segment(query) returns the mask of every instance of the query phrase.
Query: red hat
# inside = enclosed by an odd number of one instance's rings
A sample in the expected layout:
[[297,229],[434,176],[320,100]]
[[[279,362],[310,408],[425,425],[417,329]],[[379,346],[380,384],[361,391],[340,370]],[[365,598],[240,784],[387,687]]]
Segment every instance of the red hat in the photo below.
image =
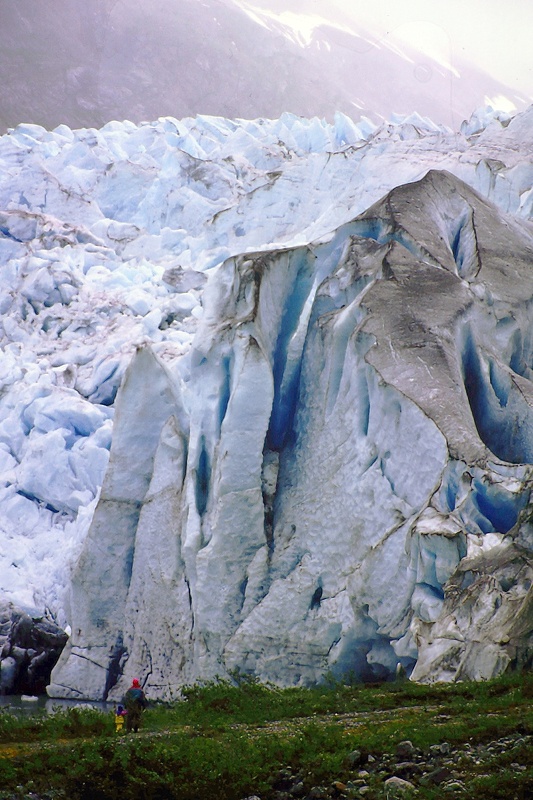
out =
[[140,688],[140,684],[138,679],[136,678],[134,678],[132,682],[132,686],[135,688]]

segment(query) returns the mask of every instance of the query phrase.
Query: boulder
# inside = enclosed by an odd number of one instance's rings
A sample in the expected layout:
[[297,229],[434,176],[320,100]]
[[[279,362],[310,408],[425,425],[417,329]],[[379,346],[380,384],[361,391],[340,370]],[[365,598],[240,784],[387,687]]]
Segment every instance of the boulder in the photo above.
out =
[[0,606],[0,694],[18,694],[35,695],[44,694],[50,678],[50,674],[58,659],[68,639],[67,634],[52,621],[36,611],[20,608],[9,602],[2,602]]

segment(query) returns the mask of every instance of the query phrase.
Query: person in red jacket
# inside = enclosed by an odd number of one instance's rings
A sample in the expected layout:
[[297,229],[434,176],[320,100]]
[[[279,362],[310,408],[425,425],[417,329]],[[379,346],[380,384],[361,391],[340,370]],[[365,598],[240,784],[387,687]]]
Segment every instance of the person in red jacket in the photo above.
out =
[[123,699],[123,703],[127,711],[126,720],[126,730],[129,732],[133,731],[137,732],[139,728],[143,710],[147,707],[148,703],[143,690],[140,685],[139,680],[134,678],[131,686],[125,694]]

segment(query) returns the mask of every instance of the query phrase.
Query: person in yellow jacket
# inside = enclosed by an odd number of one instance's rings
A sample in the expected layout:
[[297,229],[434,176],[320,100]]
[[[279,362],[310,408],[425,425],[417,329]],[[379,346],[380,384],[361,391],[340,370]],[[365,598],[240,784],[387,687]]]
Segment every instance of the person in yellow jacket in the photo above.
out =
[[127,713],[123,706],[119,704],[115,710],[115,729],[117,733],[121,733],[123,729],[125,718],[127,715]]

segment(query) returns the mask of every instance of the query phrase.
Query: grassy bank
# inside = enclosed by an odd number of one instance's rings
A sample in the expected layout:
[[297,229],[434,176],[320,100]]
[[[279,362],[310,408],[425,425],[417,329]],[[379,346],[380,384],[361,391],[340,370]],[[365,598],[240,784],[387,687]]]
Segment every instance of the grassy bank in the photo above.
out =
[[[154,705],[145,712],[141,733],[117,736],[111,714],[76,708],[54,714],[23,718],[0,712],[0,797],[22,797],[31,792],[71,800],[201,800],[240,800],[254,794],[266,800],[289,797],[359,797],[361,787],[369,800],[393,796],[384,781],[399,768],[389,760],[401,741],[409,740],[419,762],[445,742],[460,778],[454,795],[488,800],[533,798],[533,756],[528,738],[533,732],[533,675],[524,673],[478,684],[440,685],[425,687],[405,682],[366,687],[335,684],[311,689],[278,689],[243,680],[234,686],[224,682],[188,688],[184,701],[171,706]],[[413,796],[430,800],[443,796],[443,787],[414,780]],[[512,736],[505,752],[494,743]]]

